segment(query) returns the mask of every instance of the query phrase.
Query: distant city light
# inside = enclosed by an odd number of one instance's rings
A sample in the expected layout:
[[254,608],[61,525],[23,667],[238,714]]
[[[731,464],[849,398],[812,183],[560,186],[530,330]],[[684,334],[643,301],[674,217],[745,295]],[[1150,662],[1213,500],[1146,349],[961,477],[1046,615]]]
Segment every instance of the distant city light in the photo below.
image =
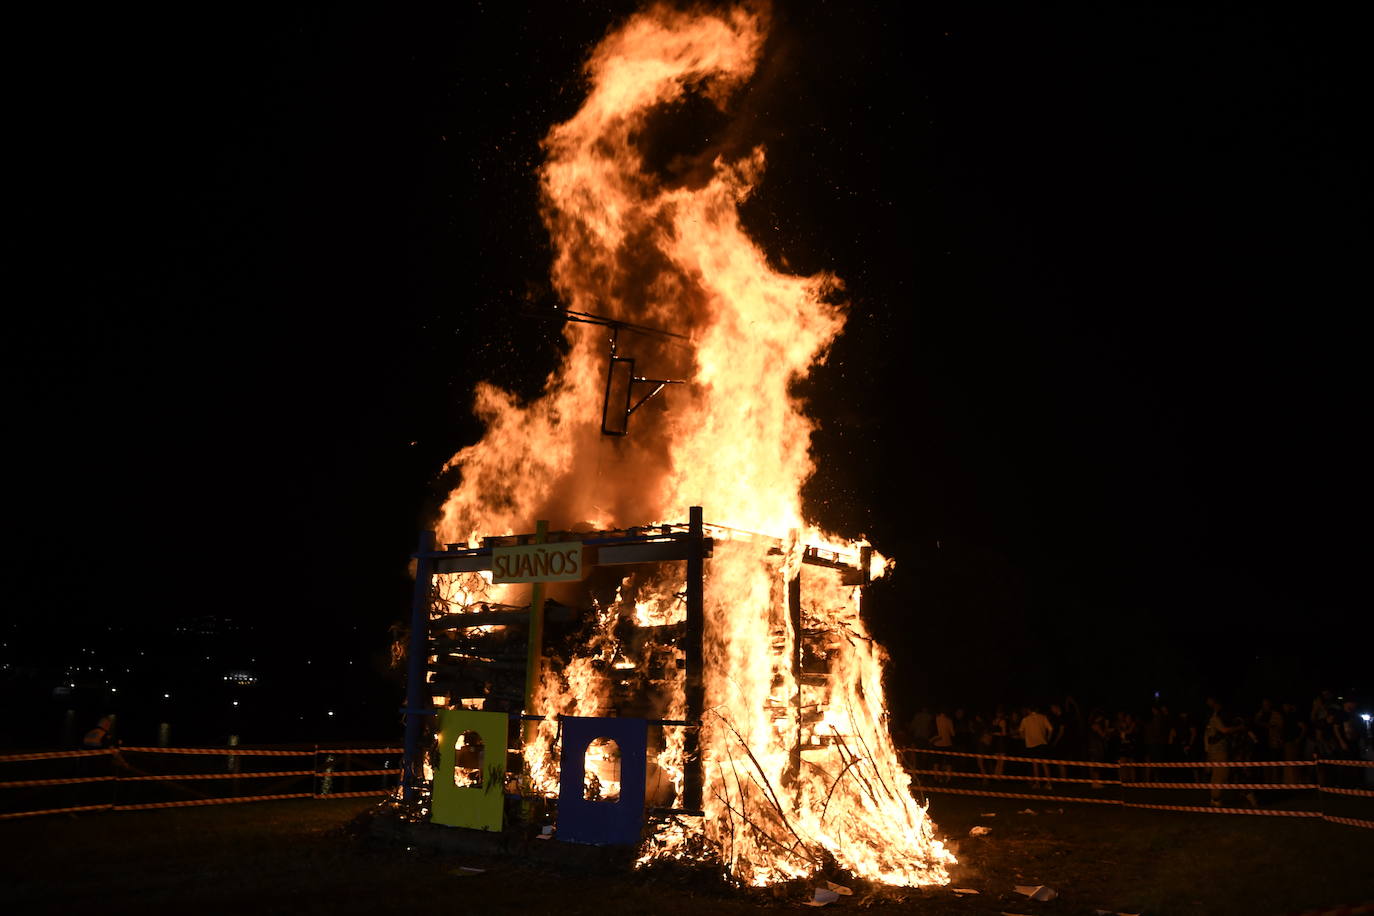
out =
[[1369,713],[1361,714],[1361,718],[1368,724],[1374,716]]
[[170,698],[170,694],[166,693],[164,693],[164,699],[168,699]]
[[334,712],[332,710],[327,712],[327,715],[331,717],[334,716]]
[[233,706],[236,707],[239,705],[239,701],[235,700],[231,702]]

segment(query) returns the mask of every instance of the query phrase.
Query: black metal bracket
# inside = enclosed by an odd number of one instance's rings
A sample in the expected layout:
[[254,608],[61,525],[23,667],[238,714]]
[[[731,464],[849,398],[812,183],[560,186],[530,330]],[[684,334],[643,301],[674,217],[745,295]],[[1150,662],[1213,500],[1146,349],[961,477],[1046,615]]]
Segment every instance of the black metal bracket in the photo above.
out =
[[612,436],[624,436],[628,434],[629,418],[635,411],[664,390],[667,385],[686,384],[683,380],[651,378],[636,375],[634,358],[621,357],[617,354],[619,333],[623,330],[648,336],[681,340],[691,343],[691,339],[685,335],[594,314],[564,309],[556,309],[551,312],[530,312],[529,314],[603,326],[611,329],[609,357],[603,403],[601,434]]
[[[628,434],[629,418],[638,408],[672,384],[685,384],[680,380],[646,378],[635,374],[635,359],[617,356],[618,338],[622,324],[613,322],[610,343],[610,350],[604,395],[601,431],[603,435],[624,436]],[[619,394],[623,390],[623,402],[612,403],[613,393]],[[636,394],[643,390],[643,386],[651,386],[647,392],[635,399]],[[622,379],[618,379],[618,367],[623,367]]]

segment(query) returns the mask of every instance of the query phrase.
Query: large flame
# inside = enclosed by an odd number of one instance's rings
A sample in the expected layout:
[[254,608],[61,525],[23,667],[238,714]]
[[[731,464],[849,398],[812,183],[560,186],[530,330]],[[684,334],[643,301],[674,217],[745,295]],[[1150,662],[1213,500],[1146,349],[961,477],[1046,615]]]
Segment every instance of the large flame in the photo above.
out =
[[[706,715],[702,725],[706,818],[675,820],[648,843],[645,856],[713,855],[740,880],[762,885],[811,874],[830,858],[859,875],[902,885],[943,883],[951,860],[910,789],[886,728],[881,648],[868,636],[858,610],[859,591],[830,570],[805,567],[804,630],[828,634],[821,650],[829,676],[797,679],[787,661],[794,645],[778,596],[801,563],[799,543],[855,552],[857,547],[820,532],[804,515],[799,491],[814,467],[809,448],[813,426],[791,390],[823,357],[845,321],[833,275],[793,276],[774,269],[741,226],[738,208],[764,172],[762,147],[731,154],[721,145],[662,164],[647,151],[656,126],[692,104],[710,103],[722,111],[755,69],[767,30],[766,12],[745,6],[725,13],[685,12],[659,5],[632,17],[598,44],[584,68],[590,89],[581,110],[548,133],[541,176],[545,220],[554,242],[553,283],[566,308],[673,331],[691,341],[623,334],[620,347],[656,376],[686,381],[635,412],[628,437],[606,437],[600,432],[607,339],[583,326],[569,326],[567,352],[540,397],[526,404],[489,384],[478,387],[474,408],[487,425],[486,436],[451,459],[462,480],[444,504],[440,535],[450,542],[530,530],[537,518],[563,529],[612,527],[686,519],[689,506],[700,505],[719,527],[706,590]],[[682,677],[664,645],[649,638],[625,646],[615,639],[615,621],[627,616],[649,630],[682,621],[681,572],[658,581],[628,577],[580,655],[545,670],[536,706],[540,712],[592,714],[611,706],[617,673],[652,669],[664,719],[683,716]],[[525,750],[536,785],[547,792],[556,784],[552,723],[545,722]],[[681,799],[682,741],[679,728],[657,750],[656,764]],[[505,599],[499,585],[482,597]]]

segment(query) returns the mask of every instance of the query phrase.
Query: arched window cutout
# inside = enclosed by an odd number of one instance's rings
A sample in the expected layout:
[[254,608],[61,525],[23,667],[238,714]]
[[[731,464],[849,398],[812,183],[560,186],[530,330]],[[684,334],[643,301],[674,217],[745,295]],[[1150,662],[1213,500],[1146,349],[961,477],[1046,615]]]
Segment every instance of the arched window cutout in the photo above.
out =
[[597,738],[588,745],[584,757],[584,798],[588,801],[618,802],[620,798],[621,780],[621,754],[619,746],[612,738]]
[[482,788],[485,765],[485,748],[480,734],[475,731],[467,731],[460,735],[455,744],[454,784],[458,787],[467,787]]

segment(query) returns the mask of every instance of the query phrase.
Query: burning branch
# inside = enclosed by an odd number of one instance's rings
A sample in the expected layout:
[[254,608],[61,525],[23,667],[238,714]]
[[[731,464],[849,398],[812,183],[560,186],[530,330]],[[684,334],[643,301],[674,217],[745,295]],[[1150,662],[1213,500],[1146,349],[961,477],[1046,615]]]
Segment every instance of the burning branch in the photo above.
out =
[[[730,721],[716,710],[711,710],[730,730],[740,742],[764,783],[760,788],[784,825],[804,850],[808,846],[793,827],[776,795],[775,791],[762,766],[747,743]],[[808,858],[815,863],[815,858],[808,849]],[[741,792],[741,801],[743,796]]]

